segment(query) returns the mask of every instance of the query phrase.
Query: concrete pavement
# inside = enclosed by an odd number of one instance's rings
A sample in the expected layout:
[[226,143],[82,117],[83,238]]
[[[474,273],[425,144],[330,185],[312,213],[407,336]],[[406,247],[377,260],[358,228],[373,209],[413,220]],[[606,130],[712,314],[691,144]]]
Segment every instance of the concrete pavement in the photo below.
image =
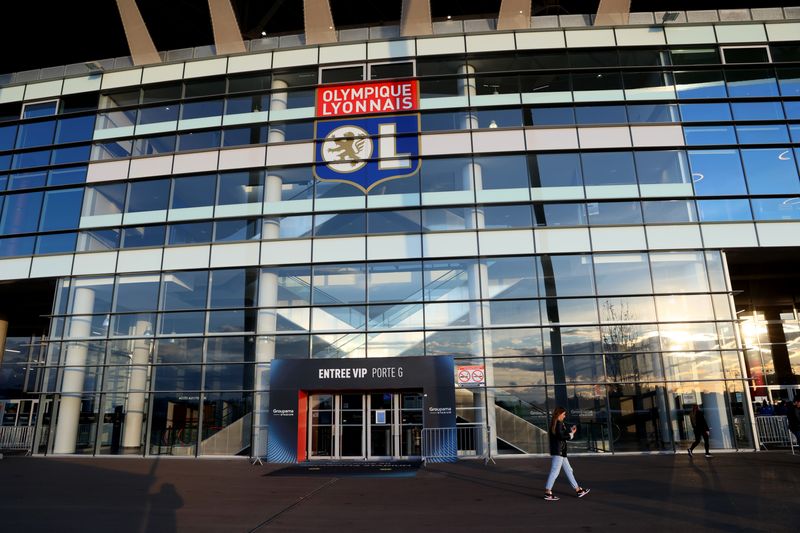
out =
[[797,531],[800,523],[800,457],[784,452],[718,454],[712,459],[679,455],[571,457],[577,480],[593,492],[583,499],[576,499],[563,474],[556,483],[555,492],[563,498],[556,503],[541,500],[550,458],[498,459],[496,465],[468,460],[419,468],[406,467],[392,471],[377,469],[328,469],[312,470],[276,465],[252,466],[244,459],[206,460],[174,459],[5,457],[0,463],[0,532],[259,532],[410,532],[621,531]]

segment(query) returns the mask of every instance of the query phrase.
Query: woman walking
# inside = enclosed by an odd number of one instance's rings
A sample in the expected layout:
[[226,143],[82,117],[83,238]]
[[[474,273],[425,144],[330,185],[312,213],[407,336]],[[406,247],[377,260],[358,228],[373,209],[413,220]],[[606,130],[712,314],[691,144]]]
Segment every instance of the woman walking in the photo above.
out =
[[688,449],[689,456],[692,457],[694,448],[698,445],[701,439],[704,441],[705,453],[705,457],[710,458],[712,457],[709,448],[709,441],[710,429],[703,413],[703,412],[696,403],[692,408],[692,412],[690,416],[690,420],[695,434],[695,439],[692,445]]
[[568,430],[563,422],[566,416],[566,410],[560,406],[555,408],[549,429],[549,434],[550,454],[552,457],[551,469],[546,483],[544,499],[548,501],[555,501],[560,499],[552,493],[552,487],[562,468],[562,466],[571,485],[576,490],[576,495],[580,498],[589,493],[590,489],[584,489],[575,480],[571,466],[567,457],[567,441],[573,439],[577,427],[573,426]]

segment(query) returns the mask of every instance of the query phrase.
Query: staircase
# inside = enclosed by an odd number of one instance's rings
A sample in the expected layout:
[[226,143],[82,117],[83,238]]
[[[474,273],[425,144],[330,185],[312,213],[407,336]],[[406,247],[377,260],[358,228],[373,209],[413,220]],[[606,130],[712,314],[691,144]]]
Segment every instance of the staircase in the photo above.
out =
[[243,416],[206,439],[201,442],[200,455],[236,455],[250,446],[250,441],[252,418],[252,413],[248,413]]
[[[549,439],[546,431],[511,412],[500,405],[495,405],[495,415],[496,433],[495,437],[521,453],[540,454],[549,453]],[[473,393],[466,389],[456,389],[456,407],[473,407]],[[475,410],[468,408],[459,411],[464,419],[471,423],[478,423],[475,414]]]

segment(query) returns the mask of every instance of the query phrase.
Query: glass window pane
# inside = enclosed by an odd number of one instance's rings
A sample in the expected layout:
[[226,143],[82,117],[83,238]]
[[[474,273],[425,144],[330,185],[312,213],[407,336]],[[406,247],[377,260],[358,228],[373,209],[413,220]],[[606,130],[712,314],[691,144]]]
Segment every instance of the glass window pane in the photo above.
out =
[[211,285],[209,307],[213,308],[236,307],[251,307],[255,305],[255,297],[257,278],[257,271],[253,268],[243,269],[231,269],[215,270],[211,272]]
[[19,127],[16,144],[16,148],[25,148],[48,145],[52,143],[54,135],[56,122],[54,121],[41,122],[22,124]]
[[361,303],[366,301],[366,279],[365,264],[342,264],[340,265],[315,265],[313,277],[313,300],[315,304],[336,303]]
[[171,104],[171,105],[142,108],[139,110],[138,123],[139,125],[176,121],[178,118],[180,106],[177,104]]
[[160,136],[144,138],[139,138],[135,139],[133,148],[132,155],[137,156],[153,155],[175,152],[176,135],[167,135],[165,136]]
[[453,157],[449,158],[428,159],[423,162],[420,169],[420,173],[422,188],[423,192],[457,191],[472,190],[474,186],[472,180],[470,172],[472,161],[471,157]]
[[223,107],[223,100],[209,100],[211,101],[191,102],[186,102],[181,105],[181,119],[184,120],[220,116],[222,115]]
[[80,232],[78,238],[77,251],[103,251],[118,248],[120,239],[120,229],[108,229],[106,230],[89,230]]
[[781,144],[790,142],[789,138],[789,134],[785,125],[754,125],[746,126],[736,126],[736,131],[740,144]]
[[216,148],[220,146],[221,136],[221,131],[217,130],[211,131],[185,133],[178,135],[178,150],[183,151]]
[[260,72],[256,73],[250,73],[230,76],[228,80],[228,93],[233,93],[253,91],[266,90],[270,88],[271,84],[271,78],[269,73]]
[[723,75],[721,71],[682,71],[674,73],[678,99],[706,98],[725,98],[727,94],[725,87]]
[[697,216],[694,201],[690,200],[662,200],[658,201],[643,201],[642,205],[645,223],[653,223],[657,224],[664,223],[689,222],[697,222]]
[[162,225],[155,226],[124,227],[122,231],[122,248],[152,247],[164,245],[166,227]]
[[727,121],[732,119],[730,107],[728,103],[705,103],[691,104],[685,103],[679,105],[683,122],[702,122]]
[[483,209],[483,228],[523,228],[532,226],[532,213],[529,205],[506,205],[504,206],[485,206]]
[[17,194],[10,194],[5,197],[5,203],[0,222],[0,234],[4,234],[31,233],[37,230],[42,203],[43,193],[41,191],[36,192]]
[[632,202],[593,202],[587,204],[588,219],[590,225],[615,225],[638,224],[642,224],[642,218],[640,205],[638,201]]
[[695,146],[700,145],[733,145],[737,144],[737,138],[733,126],[683,126],[686,144]]
[[158,275],[128,275],[118,277],[116,285],[116,292],[112,311],[122,313],[130,312],[149,311],[157,309],[159,285],[159,279]]
[[759,97],[776,96],[779,94],[774,71],[765,69],[757,70],[730,70],[726,72],[728,91],[731,97]]
[[680,183],[690,183],[690,175],[685,151],[680,150],[670,151],[639,151],[635,152],[636,169],[640,183],[647,184]]
[[542,255],[537,258],[540,275],[540,295],[549,297],[570,296],[586,296],[595,294],[594,287],[591,255],[568,255],[558,256]]
[[700,222],[748,221],[752,219],[750,205],[747,199],[731,199],[729,200],[698,200],[697,205]]
[[536,107],[530,109],[530,113],[532,125],[537,126],[562,125],[570,125],[575,123],[574,111],[572,107],[544,107],[540,108]]
[[424,232],[443,231],[463,229],[470,229],[475,227],[475,210],[471,208],[463,208],[456,207],[452,208],[431,208],[422,210],[422,228]]
[[128,201],[127,212],[138,212],[164,210],[168,208],[170,180],[168,179],[154,180],[132,181],[129,186]]
[[172,245],[181,244],[188,244],[207,243],[212,241],[212,222],[193,222],[169,225],[169,233],[168,244]]
[[75,251],[76,245],[77,233],[62,233],[58,234],[42,235],[37,237],[36,248],[36,254],[62,253]]
[[734,120],[783,120],[784,116],[782,107],[779,101],[773,102],[734,102],[731,104]]
[[480,170],[481,183],[484,190],[514,188],[528,188],[529,184],[527,172],[527,167],[526,156],[522,155],[508,155],[501,156],[475,157],[475,164]]
[[627,105],[628,118],[630,123],[664,123],[677,122],[680,120],[678,114],[678,106],[675,104],[644,104],[640,105]]
[[267,142],[267,131],[265,126],[259,127],[251,127],[233,128],[224,130],[223,141],[222,146],[226,147],[231,146],[238,146],[256,144],[262,144]]
[[215,222],[215,228],[214,241],[217,242],[255,240],[261,239],[260,220],[256,219],[235,219],[231,220],[222,220]]
[[208,288],[208,271],[186,271],[180,272],[164,273],[162,279],[163,287],[161,309],[166,310],[191,309],[201,309],[206,307],[206,296]]
[[95,116],[93,115],[79,117],[59,120],[58,126],[55,139],[55,144],[85,141],[91,140],[94,132]]
[[651,265],[655,292],[662,292],[675,293],[708,291],[708,283],[703,255],[698,252],[666,252],[662,253],[650,253]]
[[418,261],[399,261],[386,263],[372,263],[367,265],[367,293],[369,302],[385,302],[394,301],[399,302],[422,301],[422,264]]
[[367,228],[369,234],[400,233],[416,233],[421,231],[421,212],[417,209],[412,210],[384,211],[367,211]]
[[670,50],[672,64],[677,65],[716,64],[721,62],[717,47],[689,47],[691,48],[675,49]]
[[744,176],[738,150],[708,150],[706,151],[692,151],[688,152],[695,192],[699,196],[719,196],[742,195],[747,193],[744,181]]
[[314,234],[317,236],[332,236],[343,235],[364,234],[366,231],[366,214],[362,212],[358,213],[320,214],[314,216]]
[[216,77],[212,78],[207,78],[185,82],[185,92],[184,96],[187,98],[213,95],[217,94],[221,94],[225,92],[226,80],[221,77]]
[[800,198],[795,197],[789,198],[775,198],[751,199],[754,214],[756,220],[800,220]]
[[647,254],[637,254],[595,254],[594,259],[594,265],[598,294],[631,294],[652,293],[648,258]]
[[793,153],[790,149],[778,148],[768,149],[745,149],[741,150],[744,165],[748,184],[751,194],[780,194],[800,192],[800,185]]
[[45,194],[39,231],[50,231],[77,228],[81,210],[81,204],[83,196],[83,188],[75,188],[73,189],[52,190],[45,193]]
[[57,113],[58,103],[57,99],[52,101],[41,102],[37,103],[23,104],[23,108],[22,119],[35,118],[54,115]]
[[479,298],[480,287],[478,278],[477,261],[469,259],[441,261],[425,261],[424,266],[424,282],[425,300],[430,301],[455,300],[466,300]]
[[575,108],[576,120],[578,124],[623,124],[627,123],[627,117],[625,105],[616,105],[614,106],[588,106],[582,107],[580,106]]
[[495,299],[512,298],[536,298],[538,294],[536,263],[533,257],[503,257],[501,258],[487,258],[480,260],[486,271],[486,286],[482,286],[482,297]]
[[216,174],[203,175],[174,179],[171,207],[172,209],[181,208],[188,208],[214,205],[214,201],[216,182]]
[[252,203],[258,203],[262,201],[264,182],[264,176],[263,171],[241,171],[243,172],[221,173],[219,181],[219,191],[217,205],[226,205]]
[[562,226],[584,226],[588,224],[586,208],[586,204],[582,203],[546,204],[540,204],[534,204],[534,211],[536,216],[537,226],[549,226],[553,227]]
[[636,184],[636,174],[634,168],[633,156],[631,152],[606,152],[604,153],[585,153],[581,154],[583,165],[585,182],[587,186],[598,185],[607,185]]
[[538,154],[530,156],[531,182],[534,187],[550,187],[583,186],[582,173],[579,155],[575,153],[565,153],[561,154]]
[[144,87],[142,93],[142,103],[145,104],[178,99],[181,97],[181,86],[179,82],[166,85]]

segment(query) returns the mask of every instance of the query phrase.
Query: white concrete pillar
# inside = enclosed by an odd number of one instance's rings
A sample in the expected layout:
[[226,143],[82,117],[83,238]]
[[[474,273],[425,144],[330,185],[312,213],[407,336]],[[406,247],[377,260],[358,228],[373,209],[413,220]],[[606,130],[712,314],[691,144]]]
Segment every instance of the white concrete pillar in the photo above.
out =
[[[130,371],[128,381],[128,395],[126,404],[122,444],[123,448],[138,448],[142,446],[141,438],[145,409],[145,402],[152,338],[136,338],[133,342]],[[136,324],[134,335],[138,337],[143,337],[148,331],[152,332],[154,328],[150,320],[139,320]]]
[[87,315],[93,311],[95,296],[94,290],[89,287],[76,287],[72,312],[75,316],[71,317],[68,335],[69,340],[67,347],[64,372],[61,388],[61,399],[59,404],[53,453],[60,454],[69,454],[75,452],[81,405],[88,347],[92,317]]
[[[267,440],[269,393],[263,391],[269,389],[269,362],[275,358],[275,343],[273,338],[268,337],[260,339],[256,346],[255,387],[253,410],[253,447],[251,454],[255,457],[262,457],[266,455]],[[259,282],[258,309],[257,333],[274,333],[277,320],[277,313],[275,309],[278,299],[278,281],[276,272],[262,271]],[[270,111],[281,111],[287,108],[288,93],[284,90],[289,86],[284,80],[274,79],[271,88]],[[280,176],[267,174],[265,185],[265,203],[280,203],[282,194],[282,180]],[[264,217],[262,228],[262,239],[278,239],[280,232],[280,217]],[[281,128],[270,127],[268,135],[268,143],[279,143],[285,141],[285,133]]]

